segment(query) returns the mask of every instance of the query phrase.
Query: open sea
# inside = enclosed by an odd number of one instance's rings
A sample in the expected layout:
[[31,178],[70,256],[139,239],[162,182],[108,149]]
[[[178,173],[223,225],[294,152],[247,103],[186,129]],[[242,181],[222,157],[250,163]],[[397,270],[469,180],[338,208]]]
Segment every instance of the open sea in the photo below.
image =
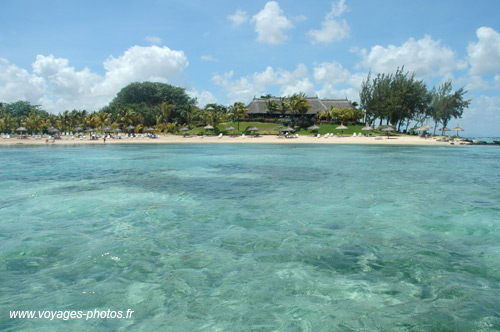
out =
[[[408,146],[197,144],[189,145],[143,145],[0,147],[0,331],[281,331],[500,331],[500,148],[495,146]],[[59,318],[10,318],[14,310],[61,312]],[[105,318],[60,318],[69,311],[114,316]],[[131,317],[118,319],[118,312],[133,311]]]

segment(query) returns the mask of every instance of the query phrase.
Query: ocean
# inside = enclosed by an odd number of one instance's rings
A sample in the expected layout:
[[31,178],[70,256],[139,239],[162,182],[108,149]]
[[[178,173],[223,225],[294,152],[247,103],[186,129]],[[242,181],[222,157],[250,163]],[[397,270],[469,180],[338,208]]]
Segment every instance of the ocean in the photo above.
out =
[[[188,144],[180,145],[143,145],[0,147],[0,331],[435,331],[500,331],[500,148],[493,146],[395,146],[268,144]],[[33,312],[34,318],[10,318],[22,312]]]

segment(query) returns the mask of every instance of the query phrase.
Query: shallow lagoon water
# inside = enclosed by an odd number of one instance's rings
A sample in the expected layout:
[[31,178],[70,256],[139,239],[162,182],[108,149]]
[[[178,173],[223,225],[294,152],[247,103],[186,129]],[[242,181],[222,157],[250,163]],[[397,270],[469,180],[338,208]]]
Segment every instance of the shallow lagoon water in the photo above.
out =
[[[162,331],[500,331],[500,150],[496,147],[431,147],[397,146],[202,144],[182,145],[4,147],[0,149],[0,177],[2,185],[0,207],[0,331],[105,331],[109,330]],[[95,310],[135,310],[131,319],[9,319],[9,310]]]

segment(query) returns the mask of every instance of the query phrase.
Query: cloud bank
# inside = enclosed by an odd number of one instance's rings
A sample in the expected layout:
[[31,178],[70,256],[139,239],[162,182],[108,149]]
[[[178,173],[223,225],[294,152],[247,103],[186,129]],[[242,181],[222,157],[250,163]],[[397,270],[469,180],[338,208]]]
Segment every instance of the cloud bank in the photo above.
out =
[[269,1],[260,12],[253,16],[251,22],[255,24],[255,30],[257,33],[257,41],[268,44],[281,44],[289,38],[285,33],[286,30],[291,29],[293,25],[283,14],[283,12],[276,1]]
[[187,58],[182,51],[171,50],[167,47],[152,46],[148,47],[133,46],[118,57],[111,56],[102,64],[105,71],[104,75],[93,73],[87,68],[78,71],[70,65],[68,59],[57,58],[53,55],[38,55],[32,66],[33,74],[10,63],[5,59],[0,59],[0,100],[7,102],[13,102],[19,100],[26,100],[36,104],[40,104],[49,111],[57,113],[69,109],[85,109],[91,111],[97,110],[108,104],[121,88],[132,82],[141,81],[153,81],[167,83],[172,82],[183,75],[183,71],[189,64]]

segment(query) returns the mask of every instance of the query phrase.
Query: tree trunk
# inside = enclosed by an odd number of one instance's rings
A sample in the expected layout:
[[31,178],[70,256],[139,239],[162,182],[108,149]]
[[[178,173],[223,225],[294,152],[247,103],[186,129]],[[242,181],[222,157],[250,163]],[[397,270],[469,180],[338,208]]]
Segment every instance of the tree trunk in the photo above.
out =
[[406,125],[405,132],[408,133],[408,129],[410,121],[409,118],[406,123]]

